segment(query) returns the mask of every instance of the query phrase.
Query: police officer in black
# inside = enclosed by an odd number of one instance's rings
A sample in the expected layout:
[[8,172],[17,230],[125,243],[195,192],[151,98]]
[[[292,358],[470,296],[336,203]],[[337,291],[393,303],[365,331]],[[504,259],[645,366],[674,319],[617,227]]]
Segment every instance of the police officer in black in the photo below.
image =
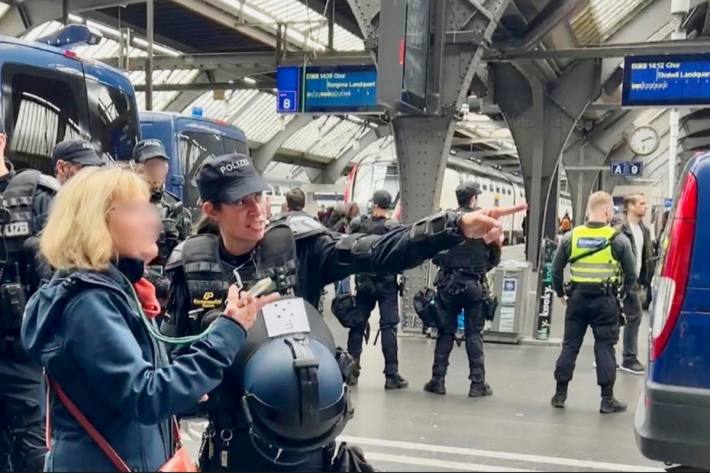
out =
[[88,167],[99,167],[105,165],[105,161],[100,157],[92,144],[83,140],[77,139],[75,140],[68,140],[60,143],[55,146],[52,153],[55,169],[54,167],[55,176],[60,185],[64,185],[67,181],[83,168]]
[[[377,303],[379,307],[380,317],[378,334],[381,341],[382,350],[385,361],[385,390],[407,388],[408,382],[398,373],[398,362],[397,331],[399,321],[398,292],[399,294],[398,277],[396,273],[378,275],[365,273],[355,275],[356,290],[356,306],[362,313],[364,317],[360,325],[349,330],[347,349],[357,362],[352,384],[357,384],[357,378],[360,373],[360,359],[363,347],[363,340],[369,330],[369,316]],[[352,233],[359,233],[371,235],[383,235],[400,226],[397,222],[388,218],[388,213],[392,206],[392,195],[383,189],[373,193],[373,203],[372,216],[365,215],[354,220],[351,225]]]
[[[418,264],[442,250],[457,245],[467,237],[500,238],[500,225],[496,218],[522,209],[515,208],[486,212],[440,214],[423,220],[412,226],[403,226],[383,235],[335,235],[310,217],[286,215],[268,226],[262,193],[268,188],[246,155],[232,154],[208,160],[198,173],[197,182],[204,214],[215,223],[214,233],[204,232],[190,238],[175,250],[166,268],[172,282],[164,333],[173,336],[182,336],[202,331],[222,308],[227,288],[232,283],[248,288],[266,273],[285,286],[292,286],[296,296],[303,298],[309,307],[316,307],[323,286],[355,273],[396,272]],[[206,409],[210,421],[203,443],[200,461],[203,471],[323,471],[329,461],[322,452],[332,441],[331,434],[316,435],[310,431],[322,428],[321,421],[310,422],[308,429],[292,429],[271,437],[271,446],[281,445],[274,454],[258,438],[258,432],[268,427],[273,430],[310,418],[330,422],[340,408],[316,412],[324,406],[313,393],[312,375],[302,380],[300,390],[293,390],[281,376],[291,379],[294,370],[314,365],[291,360],[285,371],[269,371],[270,382],[277,384],[268,393],[279,398],[272,403],[293,403],[291,414],[280,414],[263,407],[253,410],[245,406],[244,393],[252,389],[239,363],[225,373],[224,381],[210,396]],[[294,240],[293,258],[273,258],[264,256],[290,247],[272,236],[285,228]],[[340,373],[334,373],[328,378],[336,383],[338,391],[347,390]],[[326,326],[319,317],[311,320],[313,337]],[[269,269],[265,261],[288,260],[276,268]],[[300,348],[290,344],[294,357],[303,352]],[[330,360],[326,354],[320,361],[325,370]],[[306,439],[313,450],[303,452]]]
[[[481,239],[474,239],[436,256],[432,262],[440,268],[435,281],[437,289],[437,303],[445,315],[439,328],[434,354],[433,377],[424,387],[425,391],[441,395],[445,395],[445,378],[449,362],[449,357],[453,348],[459,313],[464,310],[464,321],[465,343],[469,364],[469,375],[470,383],[469,397],[475,398],[493,395],[492,390],[485,380],[483,333],[485,321],[482,305],[487,289],[486,274],[500,262],[501,253],[500,240],[486,242]],[[480,186],[474,182],[466,182],[456,188],[456,196],[459,206],[459,211],[470,212],[477,208],[477,199],[481,192]]]
[[169,280],[163,276],[165,263],[176,246],[190,235],[192,223],[190,212],[185,208],[179,198],[165,189],[166,180],[169,172],[169,166],[170,160],[161,141],[156,139],[139,141],[134,148],[133,159],[140,167],[142,173],[151,186],[151,202],[157,206],[160,212],[162,228],[158,243],[159,252],[157,257],[147,268],[147,278],[156,286],[156,293],[162,306],[166,305],[169,289]]
[[39,403],[43,401],[41,385],[42,374],[40,366],[30,360],[20,343],[20,330],[25,303],[38,287],[42,281],[51,277],[51,270],[38,255],[39,242],[37,236],[44,226],[51,201],[60,184],[53,178],[34,170],[15,172],[4,156],[7,137],[0,124],[0,365],[0,471],[43,471],[45,453],[44,424]]

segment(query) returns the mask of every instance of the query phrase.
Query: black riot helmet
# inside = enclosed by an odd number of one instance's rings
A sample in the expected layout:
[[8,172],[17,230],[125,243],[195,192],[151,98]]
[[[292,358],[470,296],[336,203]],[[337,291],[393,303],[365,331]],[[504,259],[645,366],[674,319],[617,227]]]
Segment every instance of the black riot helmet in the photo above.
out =
[[250,331],[244,348],[237,358],[236,366],[240,372],[243,383],[243,395],[241,403],[249,428],[249,435],[253,445],[264,458],[277,465],[296,465],[307,461],[311,454],[332,442],[343,430],[352,413],[349,398],[349,392],[336,356],[336,350],[332,335],[322,319],[322,315],[313,306],[299,298],[279,300],[284,307],[278,310],[289,310],[289,301],[297,301],[295,307],[305,307],[310,332],[286,334],[272,337],[263,312]]
[[470,205],[471,199],[475,196],[481,195],[481,188],[479,184],[473,181],[469,181],[461,184],[457,187],[455,191],[457,200],[459,206],[466,206]]

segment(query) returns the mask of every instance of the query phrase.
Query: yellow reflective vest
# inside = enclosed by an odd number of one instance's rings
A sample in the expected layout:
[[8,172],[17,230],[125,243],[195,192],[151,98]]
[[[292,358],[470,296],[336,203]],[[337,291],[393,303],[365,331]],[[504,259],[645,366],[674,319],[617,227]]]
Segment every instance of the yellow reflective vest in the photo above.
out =
[[575,283],[602,283],[609,282],[618,283],[620,278],[620,263],[614,258],[610,241],[616,232],[615,228],[608,226],[593,228],[583,225],[574,228],[572,232],[570,260],[574,260],[578,256],[586,254],[600,247],[607,245],[604,249],[588,256],[579,259],[571,264],[571,281]]

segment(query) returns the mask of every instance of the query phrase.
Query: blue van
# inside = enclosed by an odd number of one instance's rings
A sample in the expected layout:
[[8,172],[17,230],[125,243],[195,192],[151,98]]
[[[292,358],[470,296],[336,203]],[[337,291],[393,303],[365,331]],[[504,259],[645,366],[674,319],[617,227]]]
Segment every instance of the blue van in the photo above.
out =
[[710,248],[710,219],[701,217],[710,207],[710,153],[691,158],[682,174],[666,228],[662,236],[660,254],[653,283],[653,302],[651,308],[650,360],[645,387],[645,396],[640,400],[636,414],[635,429],[637,443],[642,453],[648,458],[672,464],[705,469],[710,468],[710,258],[704,251]]
[[142,112],[139,117],[143,139],[158,139],[163,143],[170,158],[170,172],[166,188],[181,198],[187,208],[196,209],[199,195],[193,179],[201,165],[207,157],[236,152],[249,155],[248,145],[244,132],[238,128],[226,122],[198,117],[167,112]]
[[[2,115],[8,140],[6,154],[16,169],[33,168],[49,174],[53,172],[51,152],[55,144],[67,139],[82,138],[90,141],[110,160],[128,160],[139,137],[139,121],[134,89],[128,78],[120,71],[106,65],[81,59],[72,51],[49,45],[41,40],[30,41],[0,36],[0,84],[2,92]],[[49,38],[52,44],[60,44],[55,38],[71,36],[68,32],[82,31],[83,25],[73,25]]]

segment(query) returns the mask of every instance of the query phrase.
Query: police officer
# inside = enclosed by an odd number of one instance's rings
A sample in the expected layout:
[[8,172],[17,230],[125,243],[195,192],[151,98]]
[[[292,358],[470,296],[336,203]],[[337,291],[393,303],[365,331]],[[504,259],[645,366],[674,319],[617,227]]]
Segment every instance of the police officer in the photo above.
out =
[[[596,192],[590,196],[588,203],[588,220],[586,224],[576,227],[563,237],[552,264],[552,276],[553,288],[566,306],[565,327],[562,350],[556,364],[555,377],[557,383],[556,392],[551,401],[552,407],[563,408],[567,397],[568,385],[572,379],[577,357],[588,327],[592,326],[595,342],[594,349],[598,382],[602,397],[600,412],[606,414],[626,411],[628,405],[615,399],[613,390],[616,377],[615,345],[619,337],[620,304],[619,297],[631,289],[635,282],[636,276],[634,255],[629,239],[609,225],[614,213],[612,197],[604,192]],[[563,283],[563,271],[569,262],[571,271],[571,283],[565,290]],[[620,269],[623,274],[623,283],[620,277]]]
[[[385,361],[385,390],[402,389],[408,387],[408,382],[399,374],[398,365],[397,328],[400,321],[399,317],[398,296],[399,290],[397,274],[386,274],[378,275],[365,273],[355,275],[356,291],[356,306],[364,316],[361,324],[349,330],[347,349],[357,362],[352,384],[357,384],[357,378],[360,373],[360,359],[363,347],[363,340],[369,328],[369,316],[377,303],[379,307],[380,317],[378,334],[381,339],[382,350]],[[388,218],[388,213],[392,206],[392,197],[390,193],[384,190],[378,190],[373,195],[372,217],[365,215],[353,221],[351,227],[353,233],[360,233],[370,235],[383,235],[400,226],[397,222]]]
[[34,170],[15,172],[4,156],[7,137],[0,123],[0,345],[0,471],[42,471],[44,466],[45,448],[43,419],[40,410],[40,404],[43,400],[41,385],[41,368],[29,359],[20,342],[20,329],[25,304],[43,280],[51,277],[51,270],[38,256],[38,234],[43,228],[51,201],[60,184],[53,178]]
[[164,266],[175,247],[189,236],[192,224],[190,212],[185,208],[179,198],[165,189],[166,180],[169,172],[169,164],[170,160],[161,141],[156,139],[139,141],[134,148],[133,160],[140,165],[142,173],[151,186],[151,202],[156,205],[160,213],[162,228],[158,243],[159,253],[147,268],[147,277],[156,287],[156,293],[163,308],[166,304],[169,288],[169,280],[163,276]]
[[[470,383],[469,397],[476,398],[493,395],[492,390],[485,380],[483,333],[485,322],[482,304],[487,291],[486,274],[499,263],[501,254],[500,239],[487,242],[482,239],[473,239],[435,257],[432,262],[440,268],[435,281],[437,289],[437,303],[445,315],[441,325],[438,329],[431,380],[424,387],[425,391],[441,395],[445,395],[445,378],[458,324],[458,315],[463,309],[465,342],[469,365],[469,375]],[[477,209],[477,199],[481,192],[480,186],[474,182],[467,182],[458,186],[455,192],[460,212],[470,212]]]
[[[466,214],[450,213],[427,218],[411,227],[401,227],[385,235],[334,235],[313,219],[287,215],[267,227],[262,195],[267,187],[247,156],[234,154],[208,160],[196,176],[203,213],[217,224],[216,234],[204,233],[191,237],[174,251],[166,268],[172,280],[168,312],[170,318],[164,325],[164,334],[181,336],[201,331],[222,307],[227,286],[233,282],[247,288],[266,273],[304,300],[311,315],[325,285],[359,272],[399,271],[418,264],[442,250],[458,244],[466,237],[499,238],[501,233],[497,217],[521,210],[516,208]],[[313,349],[315,361],[295,363],[291,356],[304,358],[298,346],[268,343],[269,335],[249,332],[254,345],[292,347],[286,351],[287,366],[279,368],[266,366],[278,358],[264,355],[264,366],[251,374],[267,373],[271,384],[260,407],[249,408],[247,399],[259,383],[247,377],[249,371],[239,359],[233,369],[226,372],[223,383],[212,393],[206,407],[210,423],[204,438],[201,460],[202,471],[324,471],[327,461],[322,453],[342,424],[331,424],[341,411],[340,400],[329,410],[323,404],[329,399],[314,396],[313,374],[301,378],[300,388],[294,389],[293,372],[313,365],[332,366],[333,349],[317,352]],[[317,333],[330,333],[320,317],[309,318],[311,336],[301,341],[315,347],[315,338],[322,340],[329,337]],[[318,370],[318,383],[328,383],[328,388],[348,392],[340,373],[323,378]],[[280,233],[285,228],[295,241],[293,251]],[[286,413],[269,408],[291,402],[291,410]],[[272,436],[259,434],[267,429],[279,431]],[[246,350],[242,358],[257,359]],[[297,427],[305,422],[309,428]]]
[[78,139],[76,140],[68,140],[57,144],[54,148],[52,154],[55,176],[60,185],[63,185],[72,177],[84,167],[101,166],[105,165],[105,161],[100,157],[92,144],[83,140]]

